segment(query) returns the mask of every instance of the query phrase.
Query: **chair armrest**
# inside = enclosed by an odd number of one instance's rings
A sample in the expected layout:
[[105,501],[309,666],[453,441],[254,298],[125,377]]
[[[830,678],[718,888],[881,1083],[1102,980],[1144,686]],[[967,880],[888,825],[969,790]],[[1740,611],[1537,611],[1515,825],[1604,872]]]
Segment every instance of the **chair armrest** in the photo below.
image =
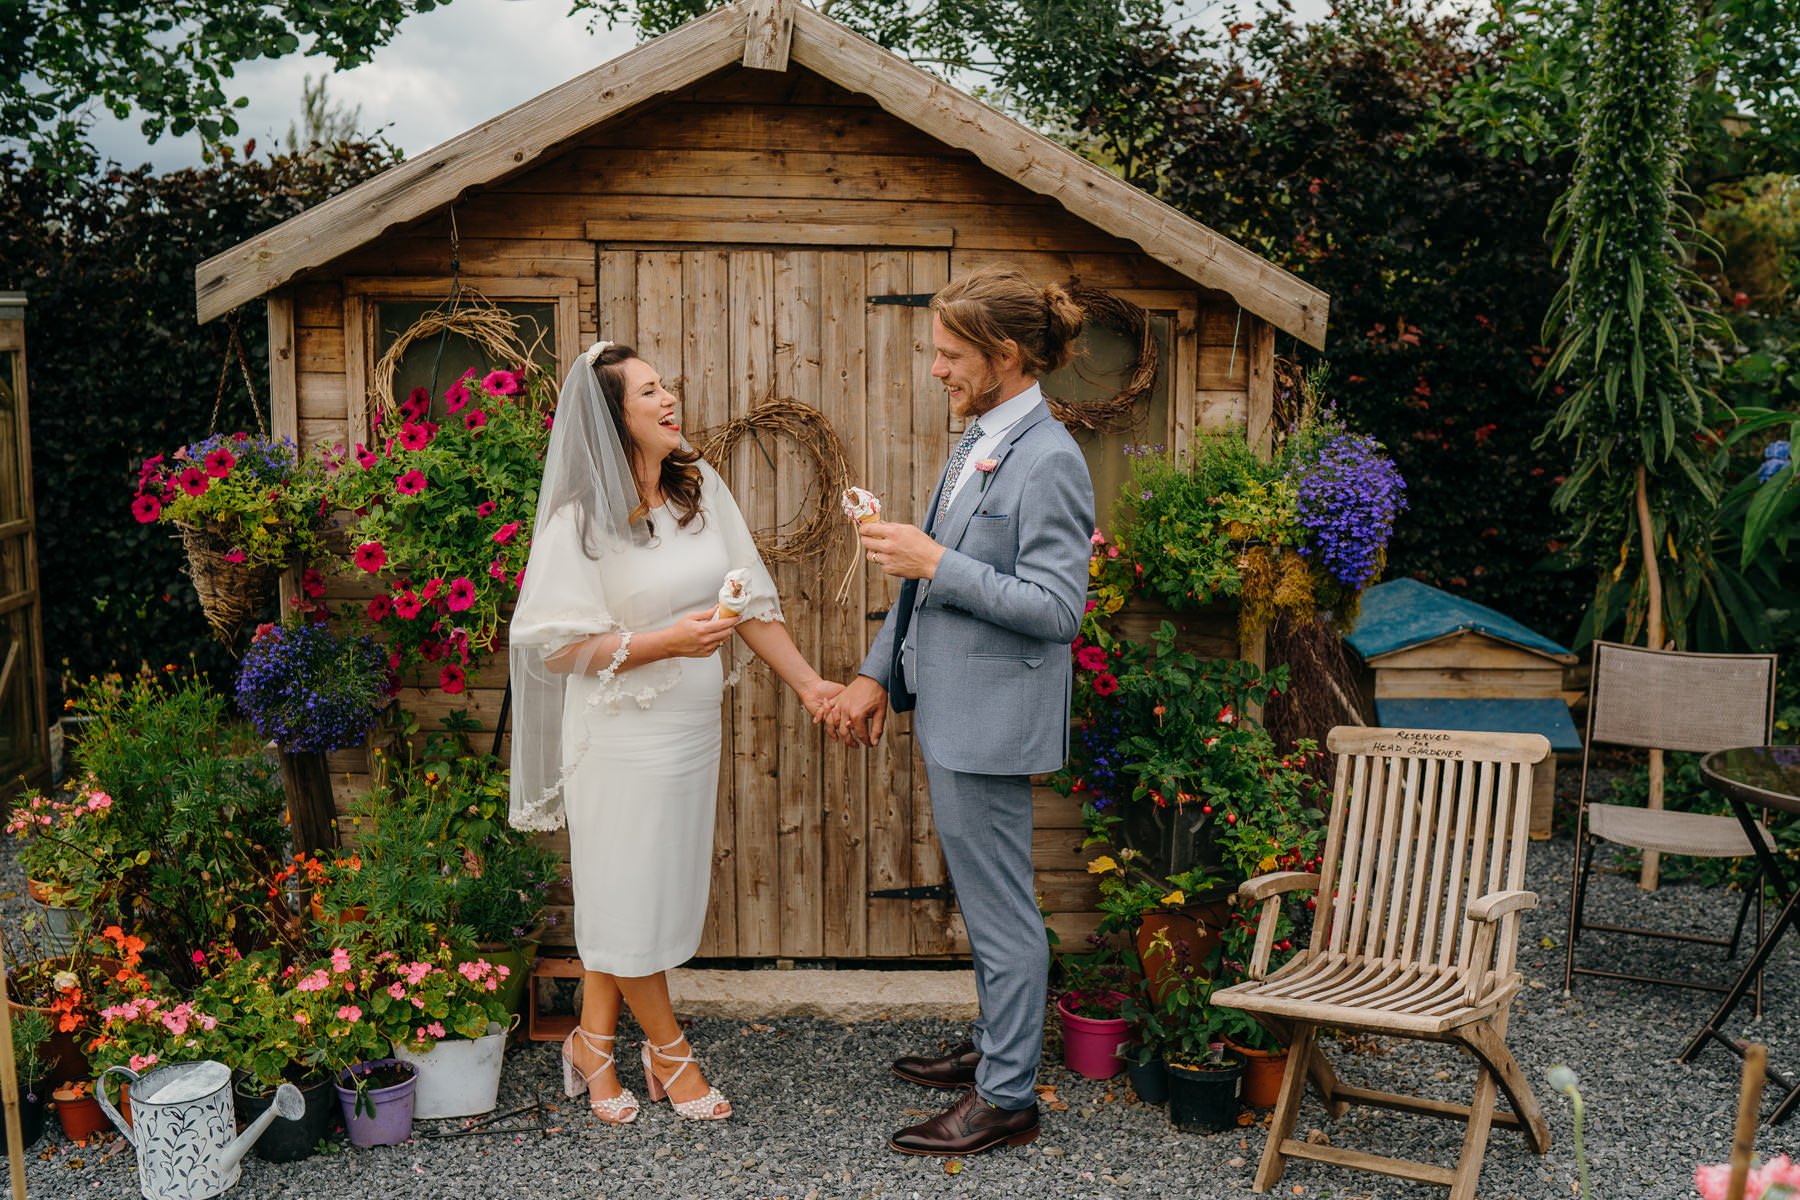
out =
[[1321,881],[1318,872],[1276,872],[1255,877],[1240,884],[1236,894],[1241,901],[1252,903],[1267,900],[1276,896],[1298,890],[1316,889]]
[[1273,949],[1274,934],[1279,913],[1281,895],[1295,891],[1316,889],[1320,882],[1320,874],[1312,872],[1276,872],[1249,879],[1239,886],[1236,897],[1241,903],[1263,903],[1257,933],[1246,972],[1248,980],[1259,981],[1265,977],[1269,958]]
[[1496,922],[1508,914],[1522,910],[1533,909],[1537,906],[1539,898],[1535,892],[1524,890],[1512,890],[1487,894],[1470,903],[1466,911],[1467,918],[1472,921],[1489,923]]

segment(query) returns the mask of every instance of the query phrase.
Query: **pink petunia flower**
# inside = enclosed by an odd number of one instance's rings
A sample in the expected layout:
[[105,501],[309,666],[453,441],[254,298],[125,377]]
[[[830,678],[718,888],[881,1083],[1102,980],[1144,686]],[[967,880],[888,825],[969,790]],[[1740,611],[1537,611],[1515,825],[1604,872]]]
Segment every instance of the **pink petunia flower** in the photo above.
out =
[[1117,692],[1119,686],[1118,679],[1113,674],[1104,672],[1094,677],[1093,686],[1095,693],[1101,696],[1109,696]]
[[472,397],[465,385],[460,381],[451,385],[445,392],[446,407],[445,412],[450,415],[458,414],[471,403]]
[[505,580],[507,577],[507,571],[505,563],[500,559],[496,559],[491,562],[488,572],[491,578],[498,580]]
[[455,612],[463,612],[474,606],[476,596],[476,588],[472,581],[465,577],[459,577],[451,582],[446,604],[449,610]]
[[430,410],[430,398],[428,390],[421,386],[412,389],[406,400],[401,403],[400,410],[403,417],[409,420],[417,420],[427,415]]
[[365,542],[358,546],[352,555],[356,566],[372,574],[380,571],[387,561],[387,555],[384,547],[378,542]]
[[177,479],[178,486],[188,495],[197,497],[204,494],[211,487],[211,480],[201,468],[190,466],[182,471]]
[[482,388],[495,395],[514,395],[519,389],[519,380],[516,374],[503,370],[495,370],[487,375],[482,381]]
[[425,448],[431,440],[431,432],[427,426],[420,424],[410,422],[403,424],[398,439],[402,446],[409,450],[420,450]]
[[492,515],[497,509],[497,503],[492,501],[484,501],[476,507],[476,515],[479,517],[486,517]]
[[247,557],[246,552],[239,548],[234,547],[224,556],[226,561],[230,563],[236,564],[244,562]]
[[375,451],[366,447],[358,441],[355,446],[355,456],[361,467],[365,469],[373,468],[378,462],[380,457]]
[[208,475],[217,478],[222,478],[228,475],[237,461],[235,456],[227,449],[223,447],[219,447],[206,455],[204,460],[205,470]]
[[1095,671],[1105,666],[1108,661],[1104,650],[1097,646],[1088,645],[1082,648],[1076,655],[1077,664],[1082,670]]
[[415,469],[402,474],[396,481],[396,489],[401,495],[412,496],[420,494],[426,489],[427,479],[423,472]]
[[493,535],[492,540],[499,544],[504,544],[510,541],[517,533],[520,527],[520,522],[506,522]]
[[316,570],[308,569],[302,573],[301,588],[302,592],[309,598],[317,598],[323,595],[325,591],[325,585],[321,575]]
[[472,432],[477,432],[485,426],[487,419],[483,410],[476,408],[471,410],[464,415],[464,421],[466,428]]
[[445,584],[444,578],[439,577],[429,580],[420,593],[420,600],[426,604],[432,603],[439,595]]
[[395,613],[404,619],[409,620],[416,619],[422,610],[423,606],[415,593],[408,589],[397,593],[393,600],[393,608]]
[[392,611],[392,603],[388,596],[382,595],[371,599],[366,608],[368,619],[375,622],[379,622],[385,619]]
[[441,669],[440,676],[440,686],[443,691],[449,694],[460,694],[464,689],[466,681],[465,671],[461,667],[454,664],[448,664]]
[[138,522],[146,524],[155,522],[159,518],[162,507],[161,501],[155,496],[146,494],[139,494],[134,500],[131,507],[134,516]]

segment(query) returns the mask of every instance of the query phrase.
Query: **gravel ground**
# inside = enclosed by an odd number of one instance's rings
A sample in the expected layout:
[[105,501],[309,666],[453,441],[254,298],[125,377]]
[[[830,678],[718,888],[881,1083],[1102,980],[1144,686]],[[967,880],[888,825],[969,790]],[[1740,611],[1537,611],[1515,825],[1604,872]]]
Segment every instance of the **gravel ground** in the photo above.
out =
[[[886,1073],[889,1059],[957,1041],[964,1031],[944,1023],[781,1020],[754,1027],[701,1019],[692,1036],[710,1075],[733,1100],[737,1118],[717,1125],[682,1122],[665,1105],[651,1106],[632,1128],[602,1128],[578,1102],[562,1101],[554,1047],[536,1043],[508,1055],[499,1110],[545,1102],[553,1132],[436,1141],[422,1136],[401,1147],[333,1153],[282,1166],[247,1157],[237,1196],[330,1200],[439,1196],[563,1198],[682,1197],[1246,1197],[1265,1136],[1258,1125],[1213,1136],[1177,1132],[1161,1108],[1137,1103],[1124,1079],[1096,1083],[1048,1065],[1041,1078],[1068,1108],[1045,1113],[1044,1134],[1034,1145],[970,1158],[952,1175],[941,1160],[904,1157],[884,1149],[886,1134],[935,1110],[943,1100]],[[1716,1046],[1686,1068],[1673,1060],[1707,1009],[1699,993],[1584,981],[1573,999],[1560,993],[1571,846],[1563,839],[1535,845],[1529,874],[1544,903],[1525,923],[1520,959],[1528,982],[1513,1013],[1509,1039],[1551,1123],[1553,1147],[1539,1159],[1513,1131],[1494,1132],[1479,1189],[1484,1198],[1569,1197],[1575,1175],[1570,1106],[1542,1084],[1546,1070],[1561,1061],[1580,1074],[1587,1106],[1586,1140],[1596,1196],[1691,1197],[1694,1165],[1726,1160],[1740,1072],[1736,1058]],[[133,1153],[116,1137],[83,1147],[65,1141],[53,1118],[27,1163],[31,1197],[136,1196]],[[1460,1053],[1415,1042],[1366,1041],[1336,1049],[1339,1074],[1350,1081],[1466,1100],[1474,1072]],[[1460,1128],[1448,1122],[1357,1109],[1336,1122],[1309,1096],[1300,1129],[1323,1128],[1333,1144],[1453,1164]],[[1599,877],[1590,902],[1594,916],[1623,916],[1628,906],[1654,908],[1669,923],[1728,921],[1733,898],[1676,885],[1646,898],[1622,875]],[[1739,1020],[1734,1034],[1769,1042],[1775,1066],[1800,1069],[1800,976],[1791,950],[1777,956],[1769,976],[1767,1018]],[[1341,1198],[1441,1196],[1443,1191],[1310,1163],[1292,1162],[1276,1194]],[[21,883],[9,850],[0,862],[0,909],[16,910]],[[1757,1149],[1766,1156],[1794,1147],[1797,1126],[1762,1131]],[[460,1122],[422,1122],[418,1131],[455,1129]],[[642,1096],[637,1066],[623,1072]]]

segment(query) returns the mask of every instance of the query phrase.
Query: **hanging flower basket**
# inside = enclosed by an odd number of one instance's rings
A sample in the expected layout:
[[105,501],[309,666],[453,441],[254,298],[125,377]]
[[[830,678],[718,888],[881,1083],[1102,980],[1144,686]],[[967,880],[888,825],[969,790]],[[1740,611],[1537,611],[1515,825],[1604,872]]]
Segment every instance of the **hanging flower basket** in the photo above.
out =
[[221,641],[230,642],[244,622],[258,613],[272,596],[282,568],[277,565],[252,563],[233,551],[234,547],[204,528],[181,522],[178,526],[187,557],[189,574],[208,624]]

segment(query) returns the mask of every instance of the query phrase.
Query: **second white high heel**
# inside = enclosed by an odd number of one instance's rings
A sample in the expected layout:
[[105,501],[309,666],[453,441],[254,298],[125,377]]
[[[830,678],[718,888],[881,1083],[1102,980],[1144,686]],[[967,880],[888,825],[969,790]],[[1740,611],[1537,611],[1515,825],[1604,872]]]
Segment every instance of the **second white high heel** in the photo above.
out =
[[[691,1052],[682,1057],[669,1053],[686,1040],[683,1034],[665,1046],[657,1046],[646,1039],[642,1044],[642,1056],[649,1099],[653,1103],[666,1097],[668,1085],[672,1084],[691,1066],[697,1066],[697,1060]],[[668,1096],[672,1108],[682,1118],[690,1120],[724,1120],[732,1115],[729,1100],[715,1087],[710,1086],[705,1094],[691,1100],[679,1102]],[[653,1067],[653,1055],[671,1063],[682,1064],[666,1081],[658,1077]]]
[[[594,1078],[616,1064],[614,1054],[595,1043],[604,1043],[608,1048],[616,1042],[616,1036],[599,1035],[577,1026],[562,1043],[562,1059],[564,1092],[566,1096],[576,1097],[586,1093],[590,1095],[590,1107],[595,1117],[608,1124],[621,1125],[635,1121],[640,1111],[639,1101],[631,1091],[622,1087],[618,1095],[606,1098],[592,1097],[591,1085]],[[584,1075],[575,1067],[573,1059],[573,1044],[578,1034],[586,1047],[602,1059],[598,1067]]]

